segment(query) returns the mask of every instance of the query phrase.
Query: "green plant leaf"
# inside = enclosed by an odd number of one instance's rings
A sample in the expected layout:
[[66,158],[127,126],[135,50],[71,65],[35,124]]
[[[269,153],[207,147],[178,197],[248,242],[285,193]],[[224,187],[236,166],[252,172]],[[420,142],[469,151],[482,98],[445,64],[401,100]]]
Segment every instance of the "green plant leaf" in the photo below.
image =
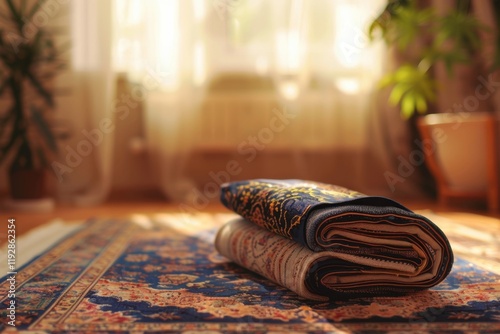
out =
[[410,7],[415,5],[414,1],[412,0],[389,0],[387,6],[386,5],[386,10],[392,15],[397,15],[397,10],[402,7]]
[[39,81],[38,79],[33,76],[31,72],[29,72],[25,74],[34,87],[44,99],[47,103],[48,105],[52,107],[54,105],[52,93],[51,95],[43,86]]
[[428,77],[425,77],[419,86],[419,90],[422,95],[422,97],[431,102],[435,100],[437,95],[436,92],[436,85],[435,81],[434,81]]
[[36,13],[40,8],[46,1],[47,0],[38,0],[32,7],[27,17],[30,21]]
[[20,33],[22,33],[22,29],[24,24],[23,21],[22,15],[21,14],[15,6],[12,0],[5,0],[8,7],[10,11],[12,18],[14,19]]
[[11,130],[10,135],[7,140],[6,144],[1,147],[0,148],[0,163],[2,163],[8,154],[11,149],[17,144],[20,139],[22,135],[20,130],[21,124],[20,125],[21,122],[19,116],[15,113],[15,109],[14,107],[10,110],[9,114],[13,115],[14,118],[13,123]]
[[375,31],[380,30],[382,38],[383,36],[384,38],[387,32],[387,27],[388,26],[384,25],[384,20],[380,18],[375,20],[370,24],[370,25],[368,29],[368,34],[370,41],[374,41],[375,39]]
[[435,100],[436,95],[435,90],[435,83],[430,77],[427,71],[409,64],[403,64],[394,72],[383,77],[379,83],[381,87],[392,86],[391,93],[389,97],[388,102],[393,105],[400,105],[401,115],[404,118],[409,118],[416,112],[423,113],[428,110],[428,103]]
[[395,84],[392,90],[388,100],[392,105],[398,105],[401,101],[403,97],[404,94],[408,92],[411,88],[411,85],[407,83],[398,83],[400,84]]
[[[1,136],[6,134],[6,128],[13,119],[14,115],[14,113],[7,113],[6,116],[1,119],[0,120],[0,140],[2,140],[3,139]],[[2,149],[2,142],[0,141],[0,149]]]
[[408,7],[412,7],[415,5],[413,0],[389,0],[386,6],[376,19],[373,20],[369,26],[368,31],[369,40],[374,41],[375,39],[375,32],[380,31],[382,37],[388,45],[394,40],[390,35],[395,29],[395,20],[398,16],[398,12],[403,8]]
[[2,164],[8,155],[9,151],[16,145],[18,144],[19,138],[14,138],[14,140],[13,141],[9,141],[7,145],[1,150],[0,151],[0,164]]
[[457,50],[463,50],[469,55],[471,55],[473,51],[478,50],[481,46],[480,32],[487,30],[485,26],[480,23],[476,18],[463,11],[453,11],[444,16],[438,21],[438,25],[435,27],[436,37],[434,41],[436,47],[440,47],[447,42],[451,44],[451,49],[448,51]]
[[57,143],[55,137],[54,137],[49,125],[43,116],[40,110],[39,110],[34,106],[30,107],[31,112],[31,116],[40,133],[44,139],[47,145],[53,152],[57,152]]
[[413,94],[409,93],[406,93],[401,101],[401,114],[404,119],[408,119],[414,114],[415,110],[415,98]]
[[424,114],[426,111],[427,113],[428,107],[427,102],[423,95],[419,94],[416,94],[415,98],[415,102],[416,110],[419,112],[417,113]]
[[385,75],[379,80],[378,85],[379,88],[384,88],[394,83],[394,74],[392,73],[390,73]]
[[400,7],[397,11],[397,15],[394,19],[393,32],[393,42],[402,50],[406,49],[410,44],[414,42],[416,38],[421,36],[422,32],[427,26],[431,25],[434,20],[435,15],[432,9],[424,9],[420,10],[415,7]]

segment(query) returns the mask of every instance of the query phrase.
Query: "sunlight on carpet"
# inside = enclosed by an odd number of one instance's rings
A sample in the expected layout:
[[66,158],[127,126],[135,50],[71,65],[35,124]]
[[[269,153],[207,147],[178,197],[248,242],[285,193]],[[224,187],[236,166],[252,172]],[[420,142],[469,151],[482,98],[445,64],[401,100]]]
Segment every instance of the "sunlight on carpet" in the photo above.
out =
[[[500,279],[498,268],[498,234],[500,222],[492,218],[460,213],[443,215],[426,211],[422,213],[439,225],[450,239],[457,258],[452,271],[445,281],[429,290],[405,296],[358,298],[326,302],[315,302],[301,298],[292,292],[232,263],[217,253],[213,246],[215,233],[220,226],[236,216],[232,214],[168,214],[146,215],[138,213],[126,219],[103,219],[71,224],[55,221],[19,239],[18,245],[24,254],[29,250],[45,251],[18,271],[16,298],[18,304],[15,330],[22,332],[48,331],[52,333],[100,331],[110,333],[125,331],[177,332],[181,331],[312,332],[356,333],[389,332],[500,331]],[[0,282],[1,328],[6,326],[9,282],[4,279]],[[48,243],[56,244],[47,248]]]

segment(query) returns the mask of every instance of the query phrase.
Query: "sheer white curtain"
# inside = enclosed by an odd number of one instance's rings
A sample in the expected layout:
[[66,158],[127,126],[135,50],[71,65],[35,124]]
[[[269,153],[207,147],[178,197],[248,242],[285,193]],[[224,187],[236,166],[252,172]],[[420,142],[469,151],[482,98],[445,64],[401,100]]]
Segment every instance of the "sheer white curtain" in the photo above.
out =
[[113,9],[111,1],[91,0],[73,0],[69,2],[47,1],[41,10],[50,17],[55,30],[65,27],[67,32],[58,37],[61,46],[70,41],[70,49],[64,54],[67,58],[67,69],[57,79],[56,88],[58,92],[56,117],[59,121],[65,134],[61,143],[59,156],[51,164],[59,200],[77,205],[92,205],[103,201],[110,191],[111,179],[111,155],[115,117],[114,116],[114,73],[111,62],[113,26],[109,24]]
[[[366,130],[375,84],[382,70],[383,49],[369,45],[366,34],[367,23],[377,15],[385,1],[321,0],[310,1],[300,0],[213,0],[75,0],[65,3],[54,0],[48,2],[55,24],[69,28],[71,44],[68,70],[57,81],[64,94],[58,98],[58,117],[63,120],[70,136],[62,142],[60,157],[51,163],[61,199],[81,205],[97,203],[106,198],[111,186],[113,134],[118,122],[129,114],[131,105],[141,104],[144,108],[147,146],[158,183],[169,198],[199,203],[201,196],[215,197],[214,184],[231,178],[262,177],[297,177],[332,181],[324,175],[348,175],[351,181],[360,179],[360,164],[344,163],[344,169],[337,169],[343,158],[337,151],[365,152],[369,141]],[[116,74],[124,74],[135,87],[129,92],[115,94]],[[334,157],[334,161],[310,159],[319,153]],[[69,15],[53,15],[56,10]]]
[[[310,149],[366,151],[368,141],[366,129],[376,83],[382,71],[383,48],[369,44],[366,33],[368,22],[378,14],[385,1],[319,0],[278,0],[274,1],[254,0],[165,0],[159,1],[115,0],[115,22],[114,56],[115,68],[128,74],[129,79],[141,85],[136,95],[145,104],[148,148],[153,157],[159,184],[170,198],[197,202],[196,196],[216,193],[207,181],[227,179],[228,175],[239,177],[277,176],[270,172],[257,168],[258,158],[250,164],[253,153],[267,152],[271,157],[286,150],[290,156],[284,176],[318,178],[308,160],[307,153]],[[282,121],[272,129],[273,121]],[[233,174],[226,170],[233,166]]]
[[208,1],[152,1],[116,0],[115,5],[115,66],[118,71],[125,72],[129,80],[137,84],[133,98],[144,105],[148,151],[151,155],[156,176],[161,187],[170,198],[185,198],[193,185],[189,176],[185,176],[187,157],[198,138],[200,105],[207,77],[205,38],[205,25],[204,18]]

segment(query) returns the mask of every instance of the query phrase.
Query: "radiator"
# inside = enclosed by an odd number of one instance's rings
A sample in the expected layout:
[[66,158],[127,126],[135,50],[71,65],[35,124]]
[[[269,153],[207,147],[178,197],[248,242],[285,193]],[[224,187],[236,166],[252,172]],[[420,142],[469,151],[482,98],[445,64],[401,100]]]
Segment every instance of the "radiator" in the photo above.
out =
[[268,145],[277,148],[284,148],[291,145],[306,148],[310,147],[325,148],[337,145],[345,138],[344,133],[349,126],[341,123],[345,117],[339,112],[335,112],[342,101],[335,101],[333,95],[312,93],[300,97],[296,103],[289,105],[279,100],[274,94],[262,93],[220,93],[207,96],[201,106],[200,119],[200,146],[207,148],[231,148],[253,136],[261,135]]

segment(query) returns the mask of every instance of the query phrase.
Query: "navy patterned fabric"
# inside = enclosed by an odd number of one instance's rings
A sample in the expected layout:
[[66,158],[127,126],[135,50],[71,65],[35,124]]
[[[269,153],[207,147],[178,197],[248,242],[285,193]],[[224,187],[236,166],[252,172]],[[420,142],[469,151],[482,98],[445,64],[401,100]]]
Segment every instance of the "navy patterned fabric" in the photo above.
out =
[[[398,293],[415,291],[431,287],[441,282],[450,273],[453,263],[453,253],[447,237],[435,224],[425,217],[415,213],[389,198],[369,196],[341,187],[312,181],[256,179],[230,183],[222,186],[221,200],[224,205],[249,221],[273,233],[292,240],[314,252],[327,251],[334,259],[316,262],[307,275],[308,290],[325,295],[336,295],[340,292],[354,294],[361,291],[371,293],[380,292],[387,293],[391,292]],[[361,272],[367,279],[349,278],[341,285],[332,284],[328,286],[323,283],[327,278],[332,283],[333,275],[348,276],[359,276]]]
[[305,231],[308,216],[313,209],[327,206],[332,207],[338,207],[348,205],[390,206],[411,212],[400,204],[387,198],[369,196],[343,187],[316,182],[299,180],[286,180],[256,179],[254,180],[242,181],[225,184],[221,186],[221,202],[228,208],[250,221],[266,229],[307,246]]

